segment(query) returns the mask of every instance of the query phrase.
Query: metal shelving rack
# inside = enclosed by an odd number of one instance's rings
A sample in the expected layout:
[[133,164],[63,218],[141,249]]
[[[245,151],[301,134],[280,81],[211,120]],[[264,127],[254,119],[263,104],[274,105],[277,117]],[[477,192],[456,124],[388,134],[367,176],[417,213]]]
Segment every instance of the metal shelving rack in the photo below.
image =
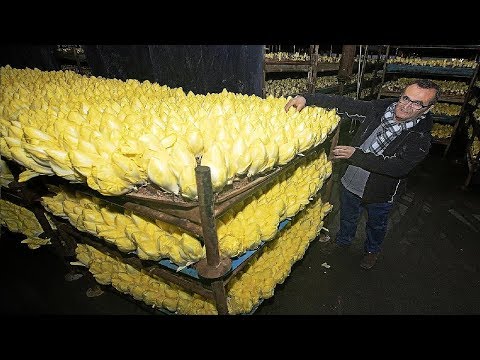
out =
[[472,135],[467,135],[466,152],[465,150],[468,169],[468,173],[464,183],[463,188],[465,189],[469,186],[473,176],[480,168],[480,152],[475,155],[471,153],[471,147],[475,139],[480,140],[480,119],[477,120],[474,116],[474,111],[480,109],[480,85],[473,84],[473,87],[471,100],[475,100],[475,105],[466,104],[466,128],[472,128]]
[[[202,240],[206,250],[206,257],[193,265],[182,269],[166,259],[158,261],[142,260],[135,254],[122,252],[112,245],[90,234],[81,232],[65,220],[53,217],[57,231],[52,230],[43,213],[44,209],[38,202],[42,195],[29,191],[25,184],[18,188],[17,205],[25,206],[25,196],[31,196],[40,215],[45,220],[40,222],[45,231],[45,235],[56,239],[55,243],[60,256],[75,256],[76,243],[85,243],[104,253],[151,275],[176,284],[183,288],[199,294],[215,303],[219,315],[228,314],[226,286],[231,279],[249,263],[249,259],[266,244],[262,243],[257,249],[248,251],[236,258],[228,258],[220,255],[218,244],[217,232],[215,219],[259,189],[264,187],[276,180],[282,174],[297,166],[304,156],[298,155],[288,163],[254,179],[246,184],[215,194],[213,192],[209,167],[197,165],[196,174],[198,201],[187,201],[179,197],[149,186],[122,196],[104,196],[83,184],[71,184],[59,177],[40,177],[46,184],[59,182],[70,188],[101,199],[110,205],[132,211],[136,214],[151,219],[157,219],[177,226]],[[315,153],[319,155],[331,138],[330,134],[324,142],[305,152],[305,156]],[[290,220],[283,220],[277,228],[282,229]],[[11,186],[17,190],[17,185]]]
[[[293,73],[307,73],[308,83],[308,91],[313,92],[314,90],[316,77],[318,72],[334,72],[339,70],[339,63],[318,63],[318,55],[319,45],[309,45],[309,51],[310,59],[303,61],[284,60],[280,61],[265,59],[264,63],[263,80],[263,98],[266,98],[266,90],[265,86],[266,76],[267,73],[282,73],[286,72]],[[265,57],[265,47],[264,49],[264,59]]]
[[[325,76],[329,74],[334,75],[338,75],[340,68],[340,62],[332,63],[326,62],[322,62],[319,53],[319,45],[310,45],[309,51],[310,55],[310,59],[305,61],[298,61],[288,60],[278,61],[267,59],[264,60],[263,93],[263,97],[266,97],[265,81],[267,73],[307,73],[308,85],[307,91],[310,93],[318,92],[328,94],[339,94],[341,85],[337,85],[323,88],[316,88],[316,80],[320,74]],[[376,85],[380,82],[380,78],[377,78],[377,74],[383,64],[382,59],[385,46],[382,45],[375,49],[377,58],[374,63],[366,64],[361,74],[359,94],[364,89],[371,88],[370,96],[372,96]],[[342,94],[357,90],[357,83],[352,83],[344,86]],[[373,72],[373,78],[368,80],[364,80],[364,75],[369,72]],[[369,55],[368,45],[365,45],[365,52],[362,56],[366,60]],[[354,67],[358,65],[358,61],[355,61]]]
[[[378,77],[378,73],[383,67],[385,59],[384,51],[386,51],[386,45],[378,45],[374,46],[368,45],[362,45],[363,53],[363,55],[361,50],[359,56],[360,64],[356,63],[353,65],[356,66],[360,65],[364,68],[359,69],[361,74],[358,86],[358,99],[363,99],[362,95],[362,90],[366,89],[370,89],[369,95],[365,99],[367,100],[375,97],[375,90],[377,86],[381,82],[381,78]],[[374,64],[368,63],[368,57],[376,56]],[[365,74],[372,72],[372,78],[365,80]],[[368,54],[373,51],[374,55],[370,55]],[[350,91],[348,89],[344,92]],[[362,65],[362,59],[364,62]]]
[[84,51],[80,44],[77,46],[73,45],[58,45],[55,51],[54,56],[58,59],[61,64],[63,70],[71,70],[76,72],[82,75],[90,75],[90,68]]

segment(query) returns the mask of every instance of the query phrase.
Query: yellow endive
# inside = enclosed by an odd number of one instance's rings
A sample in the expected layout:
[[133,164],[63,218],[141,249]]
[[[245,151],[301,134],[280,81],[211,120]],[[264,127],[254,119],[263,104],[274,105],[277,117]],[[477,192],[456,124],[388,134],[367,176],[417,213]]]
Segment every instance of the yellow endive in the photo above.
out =
[[[25,166],[27,170],[21,177],[22,182],[36,175],[58,175],[70,181],[83,182],[105,195],[119,195],[131,191],[148,182],[189,199],[196,199],[197,193],[194,178],[194,168],[200,163],[211,167],[215,191],[219,192],[228,184],[245,175],[252,177],[288,162],[296,155],[320,143],[338,125],[339,117],[334,111],[328,112],[321,108],[309,107],[300,112],[283,110],[286,98],[261,97],[230,93],[225,90],[218,94],[196,95],[190,92],[186,94],[181,88],[173,89],[153,83],[81,76],[68,71],[44,72],[37,69],[16,69],[6,66],[0,68],[0,99],[0,150],[2,155]],[[169,156],[169,161],[163,162],[165,149]]]
[[[229,314],[246,314],[251,312],[261,301],[274,295],[274,290],[277,284],[282,283],[289,274],[293,264],[302,258],[311,241],[317,236],[323,225],[322,219],[331,209],[331,205],[317,198],[315,202],[311,204],[292,223],[279,233],[275,240],[269,243],[248,260],[248,265],[233,278],[227,285],[227,302]],[[110,284],[123,293],[129,294],[138,300],[143,301],[150,306],[164,309],[173,313],[189,315],[215,315],[217,311],[214,303],[197,294],[193,294],[178,286],[138,270],[118,259],[113,258],[102,253],[89,245],[79,244],[76,249],[77,259],[87,266],[99,283],[104,284]]]

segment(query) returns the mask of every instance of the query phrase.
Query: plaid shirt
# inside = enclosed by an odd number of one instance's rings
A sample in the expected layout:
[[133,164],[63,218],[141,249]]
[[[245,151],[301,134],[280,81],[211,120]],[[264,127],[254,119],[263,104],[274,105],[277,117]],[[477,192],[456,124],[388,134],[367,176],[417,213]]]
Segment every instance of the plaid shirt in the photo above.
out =
[[382,154],[386,147],[403,131],[417,125],[419,121],[425,118],[425,114],[415,119],[409,120],[404,122],[400,122],[396,121],[394,116],[395,112],[395,108],[397,101],[388,106],[382,118],[380,131],[377,132],[376,138],[372,143],[366,152],[371,152],[377,155]]

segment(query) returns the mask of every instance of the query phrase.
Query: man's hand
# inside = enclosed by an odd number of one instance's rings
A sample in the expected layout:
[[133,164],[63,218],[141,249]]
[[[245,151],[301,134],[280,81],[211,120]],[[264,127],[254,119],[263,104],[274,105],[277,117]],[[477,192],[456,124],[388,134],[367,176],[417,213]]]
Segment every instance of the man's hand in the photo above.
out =
[[289,109],[292,105],[293,106],[298,110],[296,111],[301,111],[306,105],[306,100],[303,96],[297,95],[297,96],[288,101],[286,105],[285,106],[285,110],[287,113]]
[[354,147],[348,146],[343,146],[339,145],[341,146],[335,146],[332,152],[333,154],[333,158],[336,159],[349,159],[355,151],[356,150]]

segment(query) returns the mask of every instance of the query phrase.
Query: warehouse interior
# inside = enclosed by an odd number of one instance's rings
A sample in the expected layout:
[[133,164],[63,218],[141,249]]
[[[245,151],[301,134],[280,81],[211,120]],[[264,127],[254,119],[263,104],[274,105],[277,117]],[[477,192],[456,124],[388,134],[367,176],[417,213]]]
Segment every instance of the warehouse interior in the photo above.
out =
[[[273,274],[274,281],[267,281],[268,271],[253,281],[235,289],[236,275],[245,277],[269,250],[277,257],[274,237],[238,252],[230,258],[222,256],[212,271],[209,251],[201,262],[172,268],[144,256],[141,260],[111,243],[73,226],[72,217],[55,216],[53,204],[49,209],[57,230],[46,219],[43,197],[52,186],[72,186],[83,193],[94,194],[86,186],[59,176],[35,176],[23,182],[16,181],[26,166],[2,146],[2,159],[9,165],[10,177],[2,171],[2,198],[32,211],[43,231],[27,244],[24,239],[29,236],[2,218],[0,247],[5,255],[1,265],[2,315],[181,315],[204,314],[191,304],[198,304],[207,313],[271,316],[276,315],[475,315],[480,313],[480,174],[478,170],[480,147],[480,80],[479,75],[480,45],[409,46],[405,45],[255,45],[251,46],[173,45],[65,45],[31,46],[16,45],[2,48],[0,66],[18,69],[36,68],[43,72],[69,72],[96,80],[119,79],[118,86],[132,83],[127,79],[135,79],[146,87],[155,84],[182,88],[185,94],[243,94],[269,100],[309,92],[336,94],[367,100],[397,96],[405,81],[422,77],[433,79],[441,83],[443,96],[435,114],[432,145],[426,159],[409,174],[407,191],[394,206],[388,225],[387,236],[377,265],[368,271],[360,268],[365,234],[365,213],[361,218],[353,245],[347,248],[339,248],[333,243],[339,227],[340,178],[346,166],[344,161],[331,159],[331,171],[306,198],[312,206],[317,198],[332,205],[331,209],[309,219],[311,226],[299,231],[290,239],[304,238],[304,246],[280,275]],[[163,299],[164,308],[150,299],[124,287],[93,272],[96,265],[89,264],[90,270],[75,248],[79,244],[86,244],[153,278],[188,288],[172,303]],[[123,197],[96,195],[127,214],[137,211],[144,217],[153,214],[163,221],[176,213],[144,200],[114,202]],[[347,116],[339,117],[339,125],[333,126],[321,147],[328,153],[333,143],[348,144],[358,124]],[[304,211],[298,210],[275,224],[275,236],[279,236],[294,228]],[[179,217],[173,222],[195,235],[196,222]],[[201,211],[205,247],[211,246],[208,239],[208,209]],[[267,173],[266,180],[275,182],[283,167],[279,166]],[[5,119],[15,113],[9,110],[10,103],[6,101],[2,107]],[[284,165],[304,164],[301,154]],[[321,152],[305,150],[305,158],[314,159]],[[196,292],[211,297],[207,306]],[[254,297],[247,305],[242,302],[247,293]],[[16,142],[3,133],[8,147]],[[268,290],[256,285],[262,281],[270,284]],[[244,195],[233,188],[233,197]],[[42,246],[44,238],[52,239]],[[321,163],[324,172],[329,166]],[[213,205],[222,209],[222,202]]]

